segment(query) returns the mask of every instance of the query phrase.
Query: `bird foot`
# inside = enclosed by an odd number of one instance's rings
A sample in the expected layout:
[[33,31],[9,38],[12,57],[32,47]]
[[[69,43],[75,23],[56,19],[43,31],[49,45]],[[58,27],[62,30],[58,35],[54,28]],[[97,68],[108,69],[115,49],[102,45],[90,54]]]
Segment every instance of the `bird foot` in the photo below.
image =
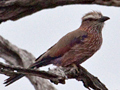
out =
[[79,73],[79,69],[78,68],[75,64],[72,64],[73,68],[75,69],[76,73]]

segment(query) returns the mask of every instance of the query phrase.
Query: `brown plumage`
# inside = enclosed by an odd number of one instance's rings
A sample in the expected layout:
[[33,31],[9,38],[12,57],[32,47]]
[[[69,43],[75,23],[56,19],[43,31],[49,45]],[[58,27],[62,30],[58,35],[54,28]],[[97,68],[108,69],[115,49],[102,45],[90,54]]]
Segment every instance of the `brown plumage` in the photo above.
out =
[[[99,12],[94,12],[96,11],[88,13],[82,17],[82,23],[80,27],[76,30],[69,33],[64,36],[53,46],[40,56],[36,59],[36,61],[32,66],[31,64],[30,68],[34,68],[34,67],[38,68],[49,64],[54,64],[54,65],[66,67],[73,64],[78,65],[80,64],[92,56],[96,51],[100,49],[102,42],[102,29],[104,25],[104,21],[108,20],[110,18],[105,16],[104,16]],[[18,76],[14,76],[7,79],[5,83],[6,85],[6,86],[12,83],[25,75],[22,75],[22,74]]]

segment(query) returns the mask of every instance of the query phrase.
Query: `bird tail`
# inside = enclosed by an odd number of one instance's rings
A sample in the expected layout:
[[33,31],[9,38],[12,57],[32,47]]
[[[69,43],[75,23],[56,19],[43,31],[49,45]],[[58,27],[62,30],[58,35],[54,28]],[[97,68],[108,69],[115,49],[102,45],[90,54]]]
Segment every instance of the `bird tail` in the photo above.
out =
[[22,74],[18,75],[12,76],[5,80],[4,84],[6,85],[4,86],[7,86],[11,84],[24,76],[24,74]]
[[[4,84],[6,85],[4,86],[7,86],[13,83],[24,76],[26,75],[23,74],[18,74],[20,75],[16,75],[12,76],[5,80]],[[37,68],[50,64],[49,60],[45,60],[47,59],[40,61],[38,61],[36,62],[29,67],[30,68],[32,69]]]

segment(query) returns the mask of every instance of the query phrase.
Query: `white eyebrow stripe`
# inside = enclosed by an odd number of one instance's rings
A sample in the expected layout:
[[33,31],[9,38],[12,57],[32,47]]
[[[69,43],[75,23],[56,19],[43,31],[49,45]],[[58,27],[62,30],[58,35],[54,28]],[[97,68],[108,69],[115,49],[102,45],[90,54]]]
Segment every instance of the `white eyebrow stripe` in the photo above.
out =
[[83,18],[85,19],[92,18],[96,18],[92,15],[88,15]]

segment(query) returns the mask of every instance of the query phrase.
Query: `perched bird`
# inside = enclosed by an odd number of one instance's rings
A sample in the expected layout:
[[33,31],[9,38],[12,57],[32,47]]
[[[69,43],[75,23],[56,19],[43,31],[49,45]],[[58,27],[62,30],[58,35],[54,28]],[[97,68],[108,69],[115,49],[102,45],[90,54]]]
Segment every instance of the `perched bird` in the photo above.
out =
[[[57,66],[59,66],[66,67],[71,65],[75,65],[77,66],[85,61],[89,58],[97,51],[100,49],[102,42],[102,29],[104,25],[104,22],[110,18],[106,16],[104,16],[99,12],[94,11],[86,14],[82,17],[82,23],[80,27],[78,29],[71,32],[70,32],[64,36],[54,45],[50,48],[44,53],[36,59],[35,63],[30,66],[30,68],[37,68],[48,65],[49,64],[53,64]],[[9,78],[5,81],[6,86],[14,82],[24,76],[23,74],[19,74],[21,75],[16,75]]]

